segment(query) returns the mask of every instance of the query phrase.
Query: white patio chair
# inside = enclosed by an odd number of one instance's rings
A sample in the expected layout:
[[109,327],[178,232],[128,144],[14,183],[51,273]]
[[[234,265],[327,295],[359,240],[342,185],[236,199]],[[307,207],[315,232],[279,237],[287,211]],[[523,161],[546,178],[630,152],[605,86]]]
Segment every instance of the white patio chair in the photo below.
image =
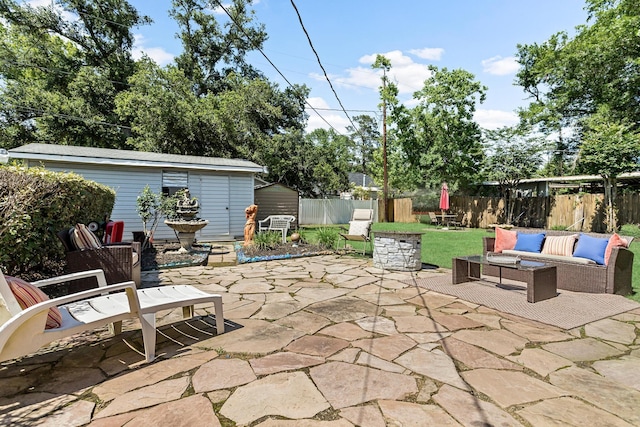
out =
[[280,231],[282,234],[282,242],[286,244],[286,238],[288,230],[291,228],[291,224],[295,221],[295,216],[289,215],[271,215],[264,219],[258,221],[258,232],[267,231]]
[[[110,285],[106,284],[103,270],[89,270],[30,283],[37,287],[93,277],[98,281],[98,288],[82,291],[69,295],[44,301],[24,309],[20,306],[1,271],[0,274],[0,295],[4,301],[4,307],[0,307],[0,361],[4,361],[20,357],[32,353],[50,342],[73,335],[80,332],[108,325],[114,334],[119,334],[122,330],[122,320],[137,318],[141,321],[146,361],[150,363],[155,357],[155,344],[156,340],[155,313],[164,310],[183,307],[183,316],[188,317],[193,315],[193,304],[213,302],[216,316],[216,331],[218,335],[224,332],[224,324],[221,295],[208,294],[188,285],[160,287],[136,290],[136,284],[132,281]],[[61,327],[46,329],[47,315],[51,307],[56,307],[60,310],[62,317]]]

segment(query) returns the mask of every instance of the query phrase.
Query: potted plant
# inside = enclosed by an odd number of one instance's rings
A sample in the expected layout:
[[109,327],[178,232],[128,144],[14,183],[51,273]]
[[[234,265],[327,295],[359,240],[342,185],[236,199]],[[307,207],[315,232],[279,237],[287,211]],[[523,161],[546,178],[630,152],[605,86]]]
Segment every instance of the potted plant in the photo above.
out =
[[[137,205],[136,209],[141,218],[143,225],[143,229],[142,233],[144,237],[142,244],[143,250],[151,246],[153,235],[160,221],[161,217],[165,216],[171,218],[176,216],[176,197],[166,196],[159,194],[153,192],[147,184],[136,200]],[[134,232],[134,241],[136,233],[141,232]]]

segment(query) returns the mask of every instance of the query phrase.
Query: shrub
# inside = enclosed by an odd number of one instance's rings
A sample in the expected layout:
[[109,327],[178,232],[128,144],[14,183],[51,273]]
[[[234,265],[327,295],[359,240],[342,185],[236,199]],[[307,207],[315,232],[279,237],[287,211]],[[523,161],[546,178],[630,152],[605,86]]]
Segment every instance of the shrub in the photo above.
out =
[[101,222],[110,216],[115,200],[115,191],[108,187],[85,179],[78,174],[54,172],[39,167],[29,168],[17,166],[2,166],[0,170],[0,266],[8,275],[17,275],[26,280],[32,280],[60,273],[64,256],[64,250],[55,233],[78,223]]
[[318,245],[326,249],[330,249],[335,247],[339,238],[339,234],[337,230],[332,228],[319,228],[316,233],[316,238],[318,241]]
[[432,223],[431,219],[429,215],[419,215],[419,222],[423,224],[428,224],[428,225]]
[[277,247],[282,244],[282,233],[278,231],[269,231],[265,232],[257,233],[254,236],[254,243],[258,249],[263,250],[268,250],[273,249]]
[[[623,224],[620,229],[619,234],[636,238],[640,238],[640,225],[636,224]],[[634,241],[635,243],[635,238]]]

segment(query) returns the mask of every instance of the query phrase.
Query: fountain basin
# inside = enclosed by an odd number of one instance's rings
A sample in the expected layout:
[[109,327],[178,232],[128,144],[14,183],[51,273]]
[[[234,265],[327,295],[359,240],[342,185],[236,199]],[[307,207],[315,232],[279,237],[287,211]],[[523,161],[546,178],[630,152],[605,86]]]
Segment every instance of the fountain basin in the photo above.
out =
[[181,247],[178,252],[184,253],[189,252],[195,240],[195,233],[206,226],[209,221],[207,220],[165,220],[164,223],[177,232]]

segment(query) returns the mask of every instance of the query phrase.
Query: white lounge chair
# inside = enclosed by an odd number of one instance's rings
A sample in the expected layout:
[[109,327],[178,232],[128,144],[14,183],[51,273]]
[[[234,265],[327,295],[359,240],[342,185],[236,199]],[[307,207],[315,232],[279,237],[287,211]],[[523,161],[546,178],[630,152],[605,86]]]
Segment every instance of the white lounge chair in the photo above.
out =
[[352,219],[349,223],[349,229],[347,230],[343,228],[347,233],[340,233],[340,235],[344,241],[344,245],[346,248],[347,241],[358,241],[363,242],[363,257],[365,254],[367,243],[368,243],[371,250],[371,242],[370,233],[373,220],[373,209],[354,209]]
[[[216,331],[218,335],[224,332],[224,322],[221,296],[203,292],[189,285],[169,286],[136,290],[136,284],[132,281],[110,285],[106,284],[103,270],[89,270],[30,283],[37,287],[93,277],[97,280],[99,287],[38,303],[25,309],[21,308],[3,275],[0,271],[0,295],[4,301],[5,307],[0,307],[3,311],[0,315],[0,361],[6,361],[32,353],[50,342],[84,331],[108,325],[114,334],[119,334],[122,329],[122,320],[138,317],[141,323],[146,362],[151,362],[155,357],[156,330],[155,325],[155,312],[182,307],[184,318],[193,316],[193,304],[213,302],[216,316]],[[62,316],[61,327],[46,330],[47,315],[51,307],[58,307]]]

